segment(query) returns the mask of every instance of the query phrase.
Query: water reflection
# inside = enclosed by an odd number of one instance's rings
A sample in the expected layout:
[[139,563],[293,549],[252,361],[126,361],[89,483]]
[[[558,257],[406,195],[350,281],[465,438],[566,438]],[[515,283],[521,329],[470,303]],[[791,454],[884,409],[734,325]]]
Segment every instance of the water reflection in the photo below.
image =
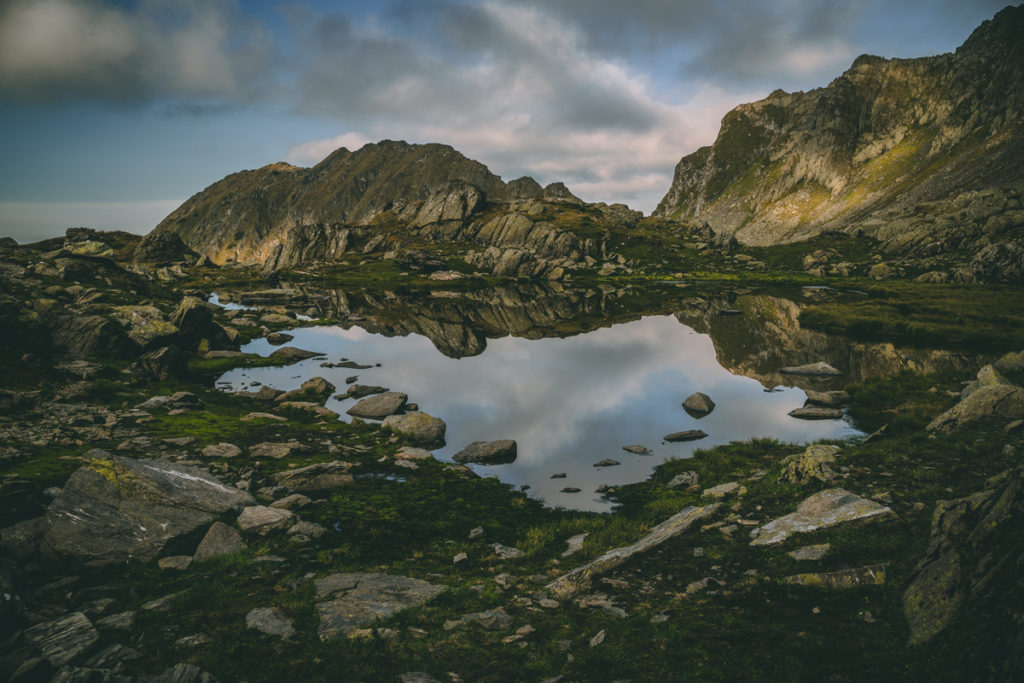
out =
[[[669,316],[653,316],[565,338],[526,339],[509,335],[490,340],[478,355],[456,359],[439,352],[434,339],[417,335],[393,337],[355,327],[294,329],[294,345],[328,354],[328,361],[346,357],[365,364],[381,363],[380,367],[358,371],[360,383],[382,385],[405,393],[425,411],[446,420],[448,446],[435,452],[442,461],[471,441],[513,438],[519,443],[519,458],[514,464],[476,468],[479,473],[497,476],[508,483],[530,485],[530,493],[552,504],[578,509],[607,510],[608,504],[593,492],[601,484],[615,485],[644,479],[665,457],[688,457],[694,449],[762,436],[795,442],[851,436],[857,432],[845,421],[800,421],[786,414],[804,403],[804,392],[794,387],[767,394],[759,380],[730,373],[716,361],[716,349],[711,338]],[[321,358],[288,367],[235,370],[220,379],[238,390],[254,380],[285,390],[296,388],[306,379],[319,374],[341,388],[354,370],[320,367]],[[711,414],[698,420],[682,410],[681,401],[696,390],[709,394],[718,406]],[[699,442],[663,444],[662,435],[697,427],[710,435]],[[265,340],[256,340],[243,350],[266,355],[274,349]],[[654,454],[645,457],[621,450],[625,444],[646,445]],[[331,400],[327,406],[341,414],[354,402]],[[593,464],[608,457],[620,461],[619,467],[595,468]],[[579,487],[581,493],[560,493],[563,487]],[[565,472],[566,478],[551,479],[552,474]]]

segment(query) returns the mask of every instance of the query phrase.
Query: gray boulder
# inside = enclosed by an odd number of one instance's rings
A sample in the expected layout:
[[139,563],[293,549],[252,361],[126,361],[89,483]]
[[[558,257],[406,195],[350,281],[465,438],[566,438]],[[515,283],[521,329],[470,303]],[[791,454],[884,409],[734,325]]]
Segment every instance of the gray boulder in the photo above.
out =
[[325,355],[322,353],[309,351],[295,347],[289,346],[285,346],[275,350],[269,357],[284,364],[290,364],[311,358]]
[[776,519],[751,531],[752,540],[751,545],[774,545],[782,542],[795,533],[806,533],[855,521],[884,519],[894,515],[891,509],[873,501],[864,498],[840,488],[821,490],[800,503],[795,512]]
[[85,454],[86,463],[73,474],[49,507],[40,524],[40,547],[44,553],[83,561],[93,565],[105,565],[135,559],[145,562],[153,560],[167,542],[207,524],[220,514],[254,504],[253,498],[241,490],[225,485],[204,470],[159,460],[138,460],[112,455],[97,448]]
[[506,439],[486,442],[479,441],[471,443],[452,457],[455,462],[463,463],[467,462],[481,464],[507,464],[515,461],[517,456],[517,444],[515,440]]
[[220,521],[213,523],[200,543],[193,556],[193,561],[201,561],[215,557],[242,552],[247,547],[241,535],[236,529]]
[[53,344],[65,347],[69,357],[82,359],[92,357],[118,359],[128,359],[138,353],[138,346],[129,338],[120,325],[98,315],[70,315],[57,318],[52,330]]
[[201,452],[202,456],[208,458],[232,458],[241,455],[242,451],[239,447],[233,444],[223,442],[221,443],[209,445],[203,448]]
[[703,393],[697,392],[688,397],[682,404],[683,408],[690,414],[696,417],[701,417],[710,413],[714,409],[715,404],[710,397]]
[[348,635],[357,629],[365,627],[407,608],[426,603],[445,590],[444,586],[432,584],[415,578],[377,573],[347,573],[332,575],[315,580],[316,609],[320,619],[318,633],[321,640],[328,640],[339,635]]
[[285,529],[293,525],[296,520],[296,515],[289,510],[257,505],[245,507],[239,516],[237,522],[242,531],[248,531],[264,535],[275,530]]
[[146,379],[160,381],[187,379],[190,375],[188,367],[188,359],[184,352],[174,345],[159,348],[141,355],[130,367],[130,372],[136,376]]
[[299,389],[282,394],[275,399],[277,402],[294,401],[313,401],[323,404],[335,390],[335,386],[322,377],[314,377],[304,382]]
[[789,416],[800,419],[809,420],[840,419],[842,416],[842,410],[834,408],[821,407],[817,406],[805,406],[793,410],[788,413]]
[[707,437],[709,435],[701,430],[687,430],[666,435],[662,438],[667,442],[682,442],[702,439]]
[[341,461],[333,461],[326,463],[319,463],[305,467],[282,471],[271,475],[271,480],[274,484],[294,492],[309,492],[327,490],[351,484],[355,480],[348,470],[352,467],[349,463]]
[[443,445],[446,431],[446,425],[444,421],[421,411],[415,411],[398,415],[390,415],[384,418],[382,425],[408,438],[411,443],[419,445]]
[[350,415],[362,418],[381,420],[402,410],[407,401],[407,395],[399,392],[383,392],[361,400],[345,412]]
[[266,634],[279,637],[286,641],[296,634],[292,620],[285,617],[276,609],[271,607],[264,607],[251,609],[246,616],[246,628],[256,630]]
[[820,361],[819,362],[797,366],[793,366],[781,368],[779,372],[783,374],[787,374],[813,376],[837,376],[842,375],[841,371],[824,362]]
[[60,667],[72,661],[85,652],[99,639],[99,634],[87,617],[80,612],[74,612],[53,621],[38,624],[25,631],[24,639],[39,649],[46,660],[56,667]]
[[949,433],[955,431],[970,422],[989,417],[999,417],[1016,419],[1024,417],[1024,389],[1011,383],[991,366],[985,366],[978,372],[977,379],[969,384],[962,393],[960,402],[952,408],[934,419],[928,426],[928,430]]

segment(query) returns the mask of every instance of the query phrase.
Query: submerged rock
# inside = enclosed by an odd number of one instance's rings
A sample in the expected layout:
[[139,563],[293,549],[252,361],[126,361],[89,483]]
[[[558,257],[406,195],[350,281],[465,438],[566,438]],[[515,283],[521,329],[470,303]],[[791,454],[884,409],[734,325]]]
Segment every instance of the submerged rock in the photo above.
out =
[[517,444],[515,440],[506,439],[486,442],[481,441],[473,442],[451,457],[456,462],[462,463],[467,462],[481,464],[507,464],[515,461],[517,456]]
[[86,454],[86,463],[73,474],[48,509],[41,523],[41,549],[50,554],[73,558],[97,565],[117,563],[132,559],[151,561],[167,542],[212,521],[215,516],[256,503],[250,495],[238,489],[224,485],[204,470],[159,460],[136,460],[112,455],[96,448]]
[[772,545],[780,543],[794,533],[805,533],[850,522],[862,520],[879,520],[895,515],[890,508],[840,488],[821,490],[800,503],[795,512],[776,519],[751,531],[752,540],[751,545]]

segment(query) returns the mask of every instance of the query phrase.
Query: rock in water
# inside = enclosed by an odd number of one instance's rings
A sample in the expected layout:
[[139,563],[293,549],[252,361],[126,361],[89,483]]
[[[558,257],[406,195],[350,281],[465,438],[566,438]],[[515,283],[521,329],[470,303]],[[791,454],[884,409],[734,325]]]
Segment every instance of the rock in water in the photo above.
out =
[[666,442],[679,442],[696,440],[704,438],[709,435],[701,430],[687,430],[670,434],[663,437]]
[[314,352],[290,346],[284,346],[271,353],[270,357],[283,363],[288,364],[294,363],[302,360],[325,355],[322,353]]
[[362,418],[381,420],[390,415],[397,413],[406,405],[407,395],[399,392],[384,392],[370,396],[360,401],[346,411],[350,415]]
[[383,421],[383,426],[407,437],[411,443],[418,445],[439,445],[444,443],[446,428],[444,421],[421,411],[414,411],[403,414],[386,416]]
[[891,509],[873,501],[861,497],[843,489],[836,488],[821,491],[807,498],[799,504],[795,512],[776,519],[750,532],[753,539],[751,545],[772,545],[780,543],[794,533],[805,533],[846,523],[861,520],[879,520],[894,515]]
[[806,404],[828,407],[836,407],[848,403],[851,399],[850,395],[845,391],[822,391],[806,390]]
[[112,455],[97,448],[85,454],[86,464],[73,473],[42,519],[40,545],[45,553],[81,560],[93,565],[105,565],[135,559],[145,562],[152,560],[169,540],[190,532],[213,520],[215,516],[256,503],[250,495],[236,488],[224,485],[204,470],[158,460],[136,460]]
[[820,361],[815,363],[798,366],[793,366],[781,368],[779,372],[783,374],[803,375],[814,376],[839,376],[843,373],[825,362]]
[[496,441],[484,442],[480,441],[471,443],[453,456],[453,460],[460,463],[467,462],[481,464],[507,464],[515,461],[517,456],[517,441],[506,439]]
[[838,409],[813,406],[806,406],[792,410],[788,414],[789,416],[800,419],[811,420],[838,419],[842,418],[842,410]]
[[701,417],[710,413],[714,409],[715,404],[710,397],[703,393],[697,392],[688,397],[682,404],[685,410],[690,414],[696,417]]

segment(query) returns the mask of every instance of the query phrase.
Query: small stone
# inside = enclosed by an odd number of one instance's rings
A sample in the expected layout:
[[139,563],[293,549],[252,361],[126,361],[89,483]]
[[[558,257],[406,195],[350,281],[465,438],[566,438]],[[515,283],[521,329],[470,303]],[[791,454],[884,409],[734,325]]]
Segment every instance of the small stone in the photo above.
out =
[[677,442],[682,442],[702,439],[707,437],[709,435],[701,430],[686,430],[669,434],[663,437],[664,441],[672,443]]
[[474,540],[480,538],[484,536],[485,532],[483,527],[476,527],[470,531],[468,535],[469,540]]
[[287,418],[280,416],[264,412],[251,412],[240,418],[240,421],[251,421],[263,419],[266,420],[270,420],[280,422],[287,422]]
[[402,410],[407,402],[407,395],[399,392],[383,392],[363,399],[345,412],[350,415],[363,418],[381,420]]
[[567,473],[563,472],[551,474],[550,479],[563,479],[567,477]]
[[595,647],[603,643],[605,639],[606,635],[606,630],[602,629],[590,639],[589,644],[590,647]]
[[794,550],[787,553],[793,559],[799,561],[813,561],[822,559],[826,555],[830,548],[830,544],[826,543],[806,546]]
[[564,487],[564,488],[560,490],[560,492],[565,493],[578,493],[582,490],[576,487]]
[[697,472],[693,471],[686,471],[677,475],[665,485],[669,488],[674,488],[682,486],[688,487],[697,484],[699,480],[699,476]]
[[589,535],[589,532],[578,534],[569,538],[567,542],[567,548],[561,555],[561,557],[567,557],[572,555],[581,550],[586,537]]
[[246,628],[257,630],[268,635],[276,636],[286,640],[290,639],[295,633],[292,620],[285,617],[275,608],[265,607],[250,610],[246,616]]
[[162,570],[170,570],[183,571],[189,568],[193,560],[193,556],[181,555],[176,556],[169,556],[158,559],[158,567]]
[[741,497],[747,490],[737,482],[728,482],[711,488],[705,489],[702,494],[705,497],[709,497],[717,499],[723,498],[730,494],[734,493]]
[[560,603],[558,601],[548,598],[541,598],[537,604],[541,607],[547,609],[556,609],[560,607]]
[[651,618],[650,623],[655,624],[659,624],[668,621],[669,617],[668,615],[661,613],[663,614],[658,614]]
[[242,449],[233,444],[223,442],[217,444],[206,446],[201,452],[203,457],[212,458],[224,458],[224,459],[236,457],[242,453]]
[[312,502],[310,498],[302,494],[296,493],[270,503],[269,507],[278,509],[293,510],[307,506]]
[[806,406],[792,410],[788,414],[789,416],[800,419],[811,420],[840,419],[843,413],[840,409],[820,407],[816,406]]
[[592,466],[597,467],[607,467],[616,466],[620,465],[620,462],[612,459],[604,459],[597,462]]
[[492,546],[496,555],[502,559],[516,559],[524,556],[526,554],[516,548],[495,543]]

